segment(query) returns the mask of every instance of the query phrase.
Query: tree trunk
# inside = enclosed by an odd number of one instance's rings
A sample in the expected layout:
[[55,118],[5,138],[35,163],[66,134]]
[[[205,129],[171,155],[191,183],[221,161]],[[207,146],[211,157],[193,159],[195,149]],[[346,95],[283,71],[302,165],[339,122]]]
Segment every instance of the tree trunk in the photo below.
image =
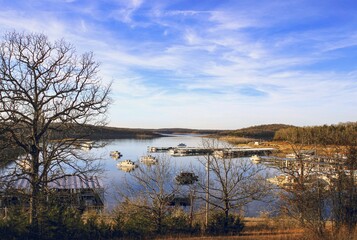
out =
[[227,208],[228,202],[226,202],[226,208],[224,212],[225,212],[224,227],[224,233],[227,234],[229,230],[229,208]]
[[38,239],[39,237],[39,220],[38,216],[40,205],[40,199],[41,195],[39,175],[39,151],[34,144],[32,147],[32,151],[31,155],[32,159],[32,163],[31,184],[30,207],[30,216],[31,234],[31,238],[34,239]]

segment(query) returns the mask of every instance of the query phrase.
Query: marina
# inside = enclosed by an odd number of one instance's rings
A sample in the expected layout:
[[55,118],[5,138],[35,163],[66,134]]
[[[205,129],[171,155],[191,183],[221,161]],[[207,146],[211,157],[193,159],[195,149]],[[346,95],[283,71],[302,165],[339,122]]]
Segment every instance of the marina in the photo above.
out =
[[273,153],[277,149],[271,148],[257,148],[243,147],[221,148],[214,148],[192,147],[183,147],[177,146],[179,147],[148,147],[148,152],[152,153],[167,152],[172,156],[196,156],[213,155],[216,157],[221,158],[228,157],[232,158],[241,157],[249,157],[253,155],[267,156]]

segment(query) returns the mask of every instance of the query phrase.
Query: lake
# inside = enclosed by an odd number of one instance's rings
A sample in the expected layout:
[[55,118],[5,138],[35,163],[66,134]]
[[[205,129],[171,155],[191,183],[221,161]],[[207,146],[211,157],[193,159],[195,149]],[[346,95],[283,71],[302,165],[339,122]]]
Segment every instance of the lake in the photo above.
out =
[[[130,173],[121,170],[117,168],[116,164],[120,161],[128,159],[140,164],[140,157],[148,154],[147,151],[149,146],[162,147],[176,147],[178,144],[183,143],[187,145],[187,147],[203,147],[203,140],[202,136],[192,135],[170,135],[165,137],[152,139],[125,139],[105,140],[97,142],[100,144],[105,143],[104,147],[91,149],[88,153],[93,156],[102,159],[104,174],[101,174],[101,179],[105,188],[106,209],[110,210],[114,208],[117,203],[116,189],[123,185],[124,181],[130,177]],[[199,161],[197,156],[172,157],[167,153],[158,153],[153,155],[162,154],[169,158],[170,164],[172,164],[177,174],[182,170],[197,169],[204,169],[204,166]],[[265,203],[255,202],[248,205],[248,209],[246,209],[246,215],[256,215],[267,207]],[[123,156],[118,160],[114,159],[109,155],[111,151],[119,151]]]

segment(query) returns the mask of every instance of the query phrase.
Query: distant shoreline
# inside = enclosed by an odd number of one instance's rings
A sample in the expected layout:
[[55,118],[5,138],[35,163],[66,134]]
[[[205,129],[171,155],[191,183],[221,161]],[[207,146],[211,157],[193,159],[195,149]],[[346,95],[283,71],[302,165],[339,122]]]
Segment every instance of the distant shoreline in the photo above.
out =
[[151,139],[163,137],[170,135],[200,135],[212,138],[221,138],[233,142],[240,143],[238,142],[261,141],[266,141],[273,140],[275,132],[280,129],[289,127],[290,125],[276,124],[253,126],[248,128],[233,130],[221,130],[199,129],[173,128],[150,129],[132,128],[124,128],[101,126],[86,125],[72,128],[73,131],[64,135],[56,135],[54,132],[54,138],[84,138],[92,140],[109,139]]

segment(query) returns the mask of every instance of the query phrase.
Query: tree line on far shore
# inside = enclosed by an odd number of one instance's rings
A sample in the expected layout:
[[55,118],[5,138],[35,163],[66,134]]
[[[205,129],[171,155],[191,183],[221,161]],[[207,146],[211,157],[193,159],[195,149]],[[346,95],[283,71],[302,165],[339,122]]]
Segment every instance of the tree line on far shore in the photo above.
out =
[[298,127],[289,127],[280,129],[276,132],[274,136],[274,140],[279,141],[288,141],[292,143],[296,143],[308,145],[318,144],[321,145],[347,145],[352,143],[357,137],[357,122],[346,122],[348,123],[343,123],[331,125],[316,126]]

